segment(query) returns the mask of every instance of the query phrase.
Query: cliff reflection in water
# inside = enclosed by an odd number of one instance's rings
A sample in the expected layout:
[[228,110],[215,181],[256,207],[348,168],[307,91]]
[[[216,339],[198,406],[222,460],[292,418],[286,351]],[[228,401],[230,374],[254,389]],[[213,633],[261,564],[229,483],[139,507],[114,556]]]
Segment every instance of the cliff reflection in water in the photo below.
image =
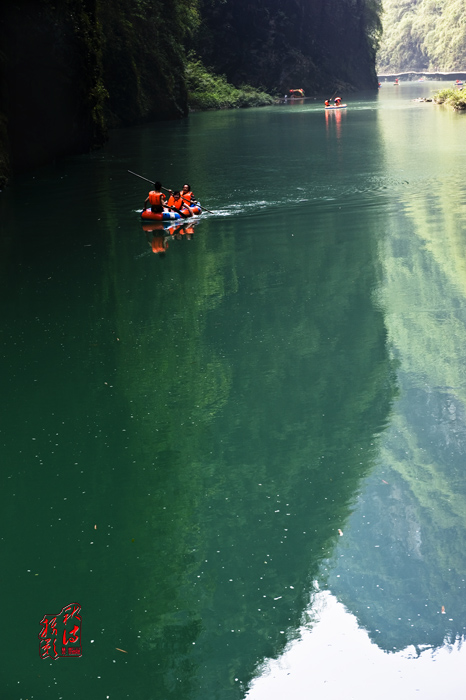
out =
[[[376,284],[375,244],[369,233],[375,224],[369,209],[363,226],[360,213],[345,211],[344,227],[335,209],[325,207],[315,216],[312,240],[304,219],[296,218],[299,256],[274,232],[271,239],[260,242],[246,226],[239,246],[224,225],[221,238],[208,237],[216,223],[206,220],[175,293],[164,294],[163,308],[153,299],[159,309],[157,347],[151,326],[133,328],[142,346],[141,363],[156,353],[162,359],[153,377],[138,371],[136,357],[131,359],[134,382],[129,384],[134,411],[144,415],[146,404],[157,421],[147,420],[147,438],[140,443],[151,446],[154,471],[141,474],[151,504],[139,503],[139,518],[150,524],[144,565],[135,611],[137,628],[142,631],[143,669],[166,697],[241,697],[262,658],[278,655],[300,626],[321,561],[329,556],[348,516],[361,481],[371,469],[377,450],[377,436],[384,428],[395,391],[392,363],[387,352],[383,314],[373,305],[372,292]],[[207,236],[211,250],[200,251]],[[138,377],[145,377],[137,394]]]

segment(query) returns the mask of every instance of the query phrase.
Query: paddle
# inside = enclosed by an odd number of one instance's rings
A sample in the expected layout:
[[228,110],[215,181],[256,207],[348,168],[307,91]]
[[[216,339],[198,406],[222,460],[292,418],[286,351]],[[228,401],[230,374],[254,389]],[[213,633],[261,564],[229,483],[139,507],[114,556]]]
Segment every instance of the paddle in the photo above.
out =
[[128,170],[128,172],[148,182],[150,182],[153,186],[154,182],[154,181],[137,174],[132,171]]
[[[128,170],[128,172],[144,180],[153,184],[153,180],[150,180],[132,171]],[[200,211],[205,211],[209,213],[213,214],[215,213],[198,204],[196,205],[202,210]],[[166,188],[162,187],[162,189],[168,192],[170,190]],[[182,197],[182,198],[185,202],[189,202],[188,201],[187,199]]]

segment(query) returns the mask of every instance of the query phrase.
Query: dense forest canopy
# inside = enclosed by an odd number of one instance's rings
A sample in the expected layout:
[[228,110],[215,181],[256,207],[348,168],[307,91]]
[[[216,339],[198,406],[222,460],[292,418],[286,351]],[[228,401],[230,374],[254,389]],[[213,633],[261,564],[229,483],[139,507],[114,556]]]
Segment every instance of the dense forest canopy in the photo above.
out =
[[466,0],[384,0],[383,29],[383,37],[377,59],[379,73],[387,72],[416,70],[433,71],[453,71],[466,69]]
[[215,76],[225,76],[236,88],[245,85],[277,95],[296,87],[304,88],[308,94],[322,93],[335,88],[358,89],[376,87],[375,59],[381,28],[381,0],[189,0],[18,0],[0,5],[0,185],[12,170],[18,171],[70,153],[80,153],[104,142],[109,127],[129,125],[152,120],[186,117],[189,110],[188,91],[197,91],[192,84],[202,73],[198,66],[205,66]]

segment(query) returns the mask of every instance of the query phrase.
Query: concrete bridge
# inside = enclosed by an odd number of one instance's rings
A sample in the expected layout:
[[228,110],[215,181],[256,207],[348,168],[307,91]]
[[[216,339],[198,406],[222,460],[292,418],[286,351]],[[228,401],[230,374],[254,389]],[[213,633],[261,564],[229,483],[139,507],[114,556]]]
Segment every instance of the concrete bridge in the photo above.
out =
[[380,81],[389,79],[402,78],[409,80],[416,80],[423,76],[429,79],[436,80],[462,80],[466,79],[466,71],[446,72],[437,72],[415,71],[407,71],[409,72],[387,73],[382,73],[377,76]]

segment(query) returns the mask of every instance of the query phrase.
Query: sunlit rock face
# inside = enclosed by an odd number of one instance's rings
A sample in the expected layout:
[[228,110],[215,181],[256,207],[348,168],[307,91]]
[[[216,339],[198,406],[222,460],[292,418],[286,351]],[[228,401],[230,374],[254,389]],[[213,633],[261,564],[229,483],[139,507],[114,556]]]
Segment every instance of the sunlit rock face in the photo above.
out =
[[384,0],[383,29],[383,36],[377,58],[380,73],[403,72],[411,71],[448,72],[463,70],[466,44],[463,27],[464,19],[464,6],[457,2],[432,3],[427,0]]

